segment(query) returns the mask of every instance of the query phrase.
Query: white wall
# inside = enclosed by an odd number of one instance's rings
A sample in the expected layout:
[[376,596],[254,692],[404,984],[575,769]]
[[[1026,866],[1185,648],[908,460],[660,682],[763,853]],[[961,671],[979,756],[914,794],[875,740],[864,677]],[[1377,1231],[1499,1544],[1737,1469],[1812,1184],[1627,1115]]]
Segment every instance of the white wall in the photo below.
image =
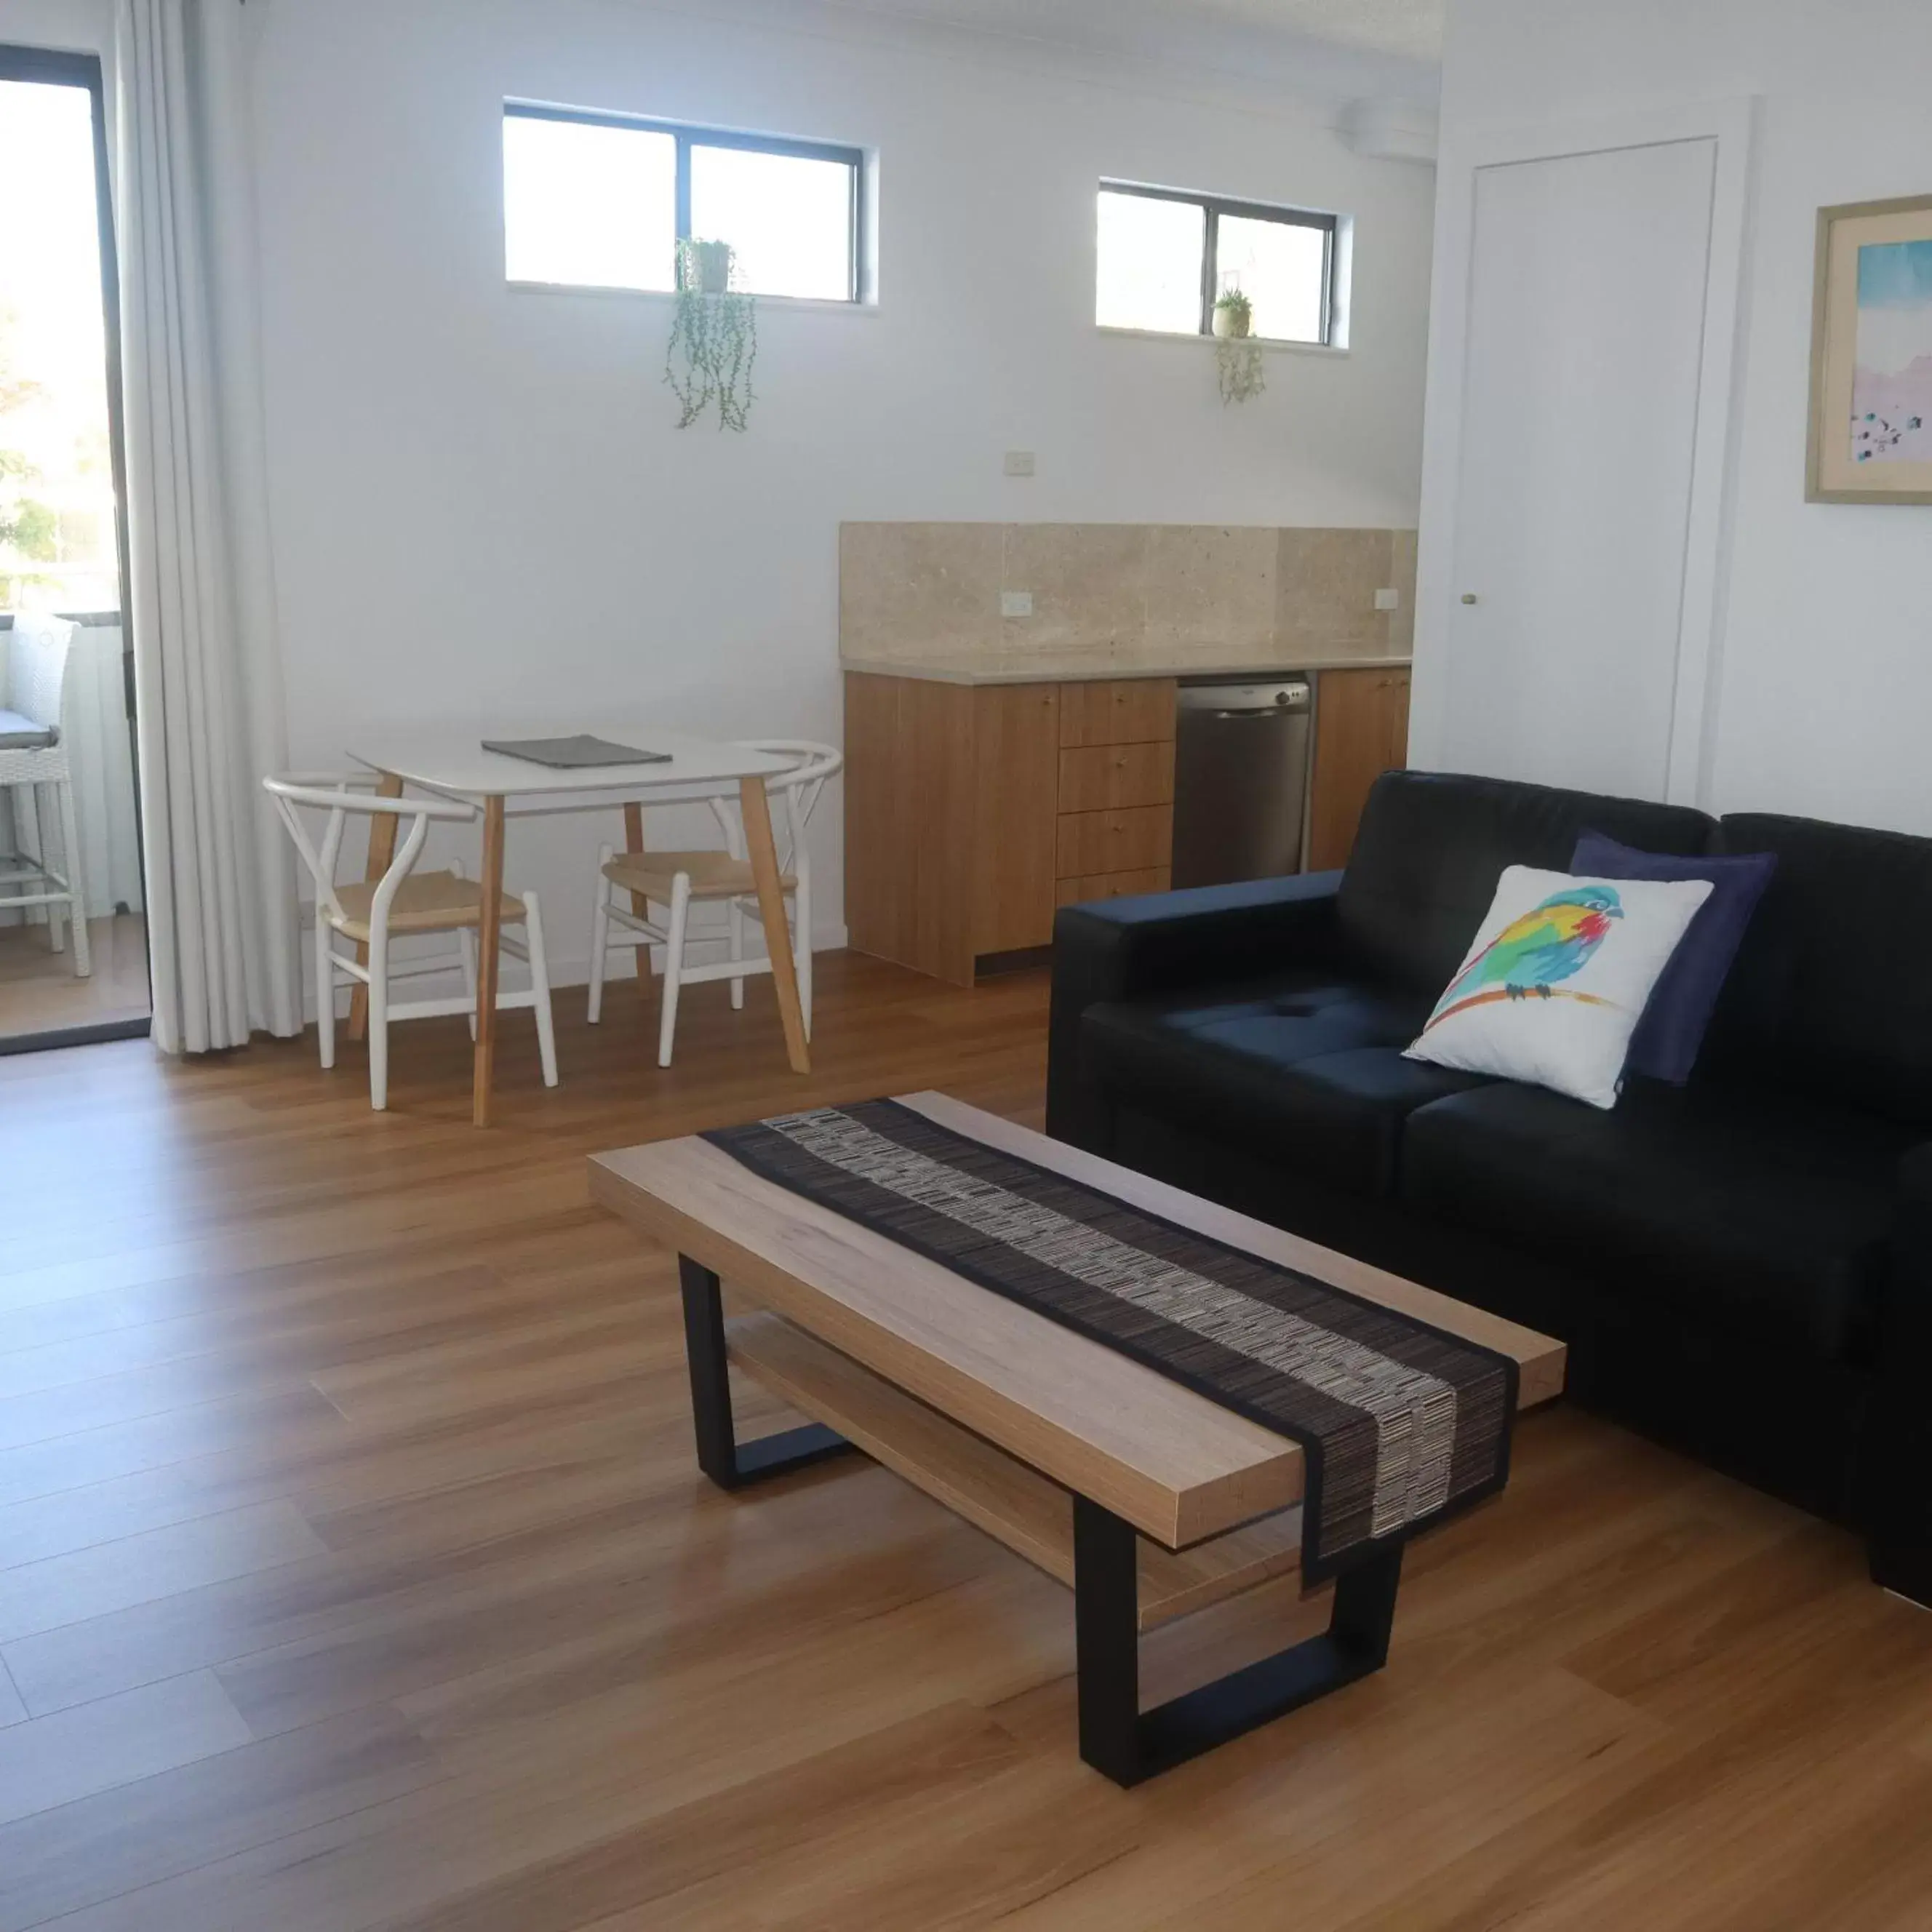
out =
[[[1804,496],[1814,226],[1819,206],[1932,191],[1924,87],[1932,67],[1932,8],[1922,0],[1452,0],[1442,104],[1445,141],[1474,124],[1541,125],[1630,110],[1753,94],[1762,96],[1734,433],[1732,539],[1724,583],[1706,801],[1716,810],[1774,809],[1932,833],[1932,796],[1923,752],[1932,703],[1932,509],[1806,504]],[[1423,614],[1418,676],[1454,676],[1454,662],[1425,662],[1444,647],[1434,611]],[[1425,544],[1442,531],[1450,506],[1432,496],[1424,507]]]
[[110,50],[113,30],[114,0],[0,0],[0,43],[105,54]]

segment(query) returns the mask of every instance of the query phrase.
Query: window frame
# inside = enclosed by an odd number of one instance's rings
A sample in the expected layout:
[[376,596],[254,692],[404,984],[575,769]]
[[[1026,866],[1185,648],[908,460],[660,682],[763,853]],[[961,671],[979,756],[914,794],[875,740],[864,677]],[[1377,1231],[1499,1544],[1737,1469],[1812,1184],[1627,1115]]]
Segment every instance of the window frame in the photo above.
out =
[[[1317,230],[1324,236],[1319,335],[1312,341],[1297,338],[1257,337],[1254,339],[1306,347],[1334,348],[1337,307],[1338,243],[1342,218],[1336,214],[1102,178],[1096,192],[1128,195],[1200,208],[1204,216],[1200,277],[1201,306],[1196,334],[1212,337],[1214,309],[1217,296],[1219,225],[1222,215]],[[1151,333],[1182,334],[1180,332],[1156,331]]]
[[[679,242],[692,240],[692,153],[695,147],[716,148],[835,163],[850,168],[851,180],[845,296],[833,298],[839,305],[858,305],[866,300],[868,274],[866,230],[868,215],[867,152],[855,146],[726,130],[610,110],[586,110],[506,98],[503,107],[504,119],[520,118],[608,128],[668,136],[675,142],[674,231]],[[820,302],[826,298],[758,295],[759,300]],[[549,287],[595,287],[600,284],[566,283],[536,284]]]

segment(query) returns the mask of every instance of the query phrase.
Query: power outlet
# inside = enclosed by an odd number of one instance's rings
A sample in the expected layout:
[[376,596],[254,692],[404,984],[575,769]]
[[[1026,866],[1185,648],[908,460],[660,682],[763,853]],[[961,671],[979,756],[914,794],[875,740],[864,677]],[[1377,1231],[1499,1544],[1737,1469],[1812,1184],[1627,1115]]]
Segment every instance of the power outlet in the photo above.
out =
[[1374,608],[1378,612],[1394,612],[1400,608],[1400,592],[1396,588],[1382,588],[1376,590],[1374,596]]
[[1014,478],[1031,478],[1036,474],[1035,453],[1028,450],[1009,450],[1004,454],[1004,466],[1005,476]]
[[1001,616],[1006,619],[1030,618],[1034,614],[1034,600],[1030,591],[1005,591],[1001,593]]

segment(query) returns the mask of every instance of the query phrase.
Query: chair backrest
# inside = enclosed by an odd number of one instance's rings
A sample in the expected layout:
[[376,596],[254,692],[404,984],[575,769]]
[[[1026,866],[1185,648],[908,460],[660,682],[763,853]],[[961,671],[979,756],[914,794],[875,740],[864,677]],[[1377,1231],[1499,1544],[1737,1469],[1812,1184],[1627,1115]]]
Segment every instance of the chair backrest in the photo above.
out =
[[[293,773],[267,776],[262,782],[314,882],[320,903],[338,920],[345,916],[337,891],[336,870],[348,814],[386,815],[410,821],[371,900],[371,922],[383,923],[396,891],[414,866],[433,821],[471,822],[479,815],[474,805],[447,799],[386,797],[375,795],[375,774],[366,773]],[[313,841],[301,815],[304,809],[327,814],[320,845]]]
[[3,708],[15,711],[37,724],[58,730],[61,726],[68,664],[80,628],[75,623],[45,613],[20,612],[15,615],[7,656],[7,686]]
[[[836,748],[814,741],[790,740],[741,740],[747,748],[798,760],[788,770],[771,776],[766,782],[768,792],[782,794],[784,809],[774,830],[782,868],[796,873],[808,863],[805,833],[826,781],[842,769],[842,754]],[[714,796],[710,802],[725,830],[733,854],[741,859],[745,856],[741,825],[725,800]]]

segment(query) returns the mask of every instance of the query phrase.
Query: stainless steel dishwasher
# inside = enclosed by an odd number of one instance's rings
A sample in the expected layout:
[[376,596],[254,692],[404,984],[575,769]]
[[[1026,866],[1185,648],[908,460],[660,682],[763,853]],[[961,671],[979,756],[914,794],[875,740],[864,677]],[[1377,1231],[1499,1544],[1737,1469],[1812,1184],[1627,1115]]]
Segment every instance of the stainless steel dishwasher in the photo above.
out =
[[1311,688],[1306,679],[1294,677],[1268,682],[1184,681],[1178,693],[1172,884],[1176,889],[1287,874],[1300,871],[1312,721]]

